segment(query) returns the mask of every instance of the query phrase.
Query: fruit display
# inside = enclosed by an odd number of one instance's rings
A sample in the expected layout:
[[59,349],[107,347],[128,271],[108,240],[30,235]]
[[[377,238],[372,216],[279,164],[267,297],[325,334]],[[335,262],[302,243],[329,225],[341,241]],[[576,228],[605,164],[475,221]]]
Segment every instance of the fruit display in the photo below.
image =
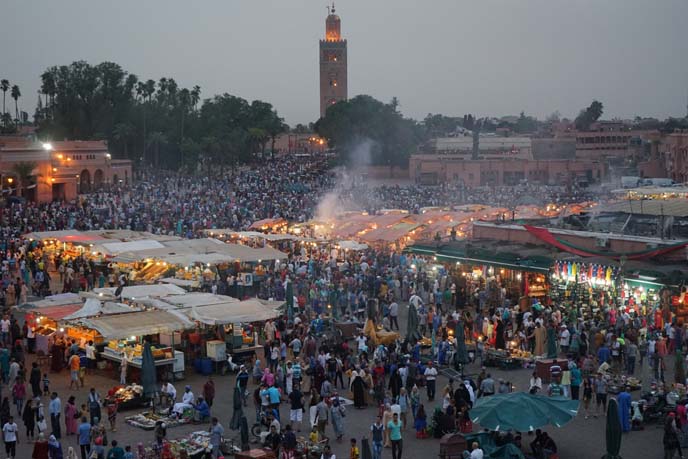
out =
[[116,386],[109,391],[105,401],[112,402],[117,402],[119,410],[126,410],[140,407],[146,404],[147,400],[143,396],[143,387],[137,384],[133,384],[129,386]]

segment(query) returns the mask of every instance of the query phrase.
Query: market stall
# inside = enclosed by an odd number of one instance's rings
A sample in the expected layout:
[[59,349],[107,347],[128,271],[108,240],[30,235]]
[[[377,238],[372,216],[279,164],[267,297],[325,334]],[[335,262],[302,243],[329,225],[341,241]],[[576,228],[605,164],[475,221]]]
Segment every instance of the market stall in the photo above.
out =
[[82,319],[75,322],[82,328],[96,331],[106,344],[100,356],[119,365],[125,357],[129,367],[140,369],[142,364],[142,337],[151,336],[158,342],[153,344],[153,355],[156,367],[171,367],[174,374],[184,370],[184,353],[173,350],[173,347],[160,344],[158,334],[171,334],[177,331],[193,328],[194,324],[183,315],[170,311],[143,311],[124,314]]

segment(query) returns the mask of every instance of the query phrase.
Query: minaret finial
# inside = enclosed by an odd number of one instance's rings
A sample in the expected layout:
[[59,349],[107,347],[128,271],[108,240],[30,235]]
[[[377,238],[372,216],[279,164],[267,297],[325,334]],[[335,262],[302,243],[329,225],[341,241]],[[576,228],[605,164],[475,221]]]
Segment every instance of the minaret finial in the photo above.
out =
[[335,14],[335,5],[334,1],[333,1],[331,9],[331,14]]

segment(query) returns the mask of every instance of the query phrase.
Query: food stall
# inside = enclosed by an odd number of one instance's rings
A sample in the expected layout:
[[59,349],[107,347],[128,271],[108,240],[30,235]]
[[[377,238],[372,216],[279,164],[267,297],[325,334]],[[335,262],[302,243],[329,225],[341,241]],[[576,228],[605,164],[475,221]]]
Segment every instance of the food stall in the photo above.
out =
[[120,411],[139,408],[149,403],[150,399],[143,396],[143,386],[136,384],[131,384],[133,385],[123,386],[119,385],[112,388],[105,399],[107,403],[117,403],[119,412]]
[[281,302],[259,300],[254,298],[249,300],[226,303],[221,303],[204,306],[193,307],[181,310],[188,318],[204,325],[219,327],[222,335],[224,335],[226,348],[231,355],[235,364],[243,362],[253,357],[256,351],[263,348],[258,345],[258,333],[256,328],[246,325],[263,322],[274,319],[280,316],[280,311],[277,309],[285,303]]
[[125,355],[129,366],[140,370],[142,363],[142,338],[146,336],[153,336],[152,350],[156,368],[171,367],[173,374],[184,370],[184,354],[170,347],[159,344],[158,334],[170,334],[180,330],[193,328],[194,324],[183,315],[170,311],[155,311],[151,310],[124,314],[82,319],[77,322],[78,326],[95,331],[103,338],[105,345],[101,357],[120,365]]
[[45,354],[49,354],[50,342],[57,336],[63,336],[65,333],[65,328],[58,323],[66,317],[81,309],[82,305],[82,300],[76,295],[72,296],[76,298],[65,298],[63,304],[54,304],[55,302],[43,300],[32,304],[26,309],[25,320],[28,325],[34,327],[34,331],[36,340],[35,348],[36,352],[41,351]]

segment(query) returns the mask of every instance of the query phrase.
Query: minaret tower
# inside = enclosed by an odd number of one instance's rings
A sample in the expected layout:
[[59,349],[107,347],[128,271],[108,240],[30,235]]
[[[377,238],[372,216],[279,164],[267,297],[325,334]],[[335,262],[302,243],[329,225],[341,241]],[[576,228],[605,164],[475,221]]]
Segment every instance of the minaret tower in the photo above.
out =
[[330,8],[328,5],[328,15],[326,19],[326,32],[324,40],[320,40],[319,49],[320,73],[320,117],[324,117],[327,107],[347,98],[347,41],[341,38],[341,21],[338,15],[335,14],[335,7],[334,2]]

